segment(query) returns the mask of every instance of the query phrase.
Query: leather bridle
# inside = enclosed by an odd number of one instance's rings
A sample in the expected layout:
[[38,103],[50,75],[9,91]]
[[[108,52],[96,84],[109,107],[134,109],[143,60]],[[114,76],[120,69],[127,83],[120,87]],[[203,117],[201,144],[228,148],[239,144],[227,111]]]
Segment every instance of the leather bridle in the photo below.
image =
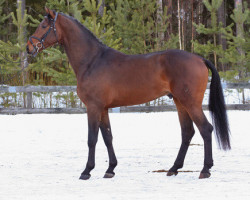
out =
[[[58,16],[58,12],[57,11],[54,20],[53,18],[49,19],[54,23],[50,23],[50,27],[46,33],[40,38],[39,38],[35,36],[31,36],[30,35],[29,40],[33,47],[33,51],[31,53],[34,57],[36,56],[41,48],[45,49],[44,42],[47,37],[52,29],[53,29],[54,32],[57,40],[57,43],[59,43],[55,24]],[[35,44],[33,43],[32,38],[37,40],[39,41]]]

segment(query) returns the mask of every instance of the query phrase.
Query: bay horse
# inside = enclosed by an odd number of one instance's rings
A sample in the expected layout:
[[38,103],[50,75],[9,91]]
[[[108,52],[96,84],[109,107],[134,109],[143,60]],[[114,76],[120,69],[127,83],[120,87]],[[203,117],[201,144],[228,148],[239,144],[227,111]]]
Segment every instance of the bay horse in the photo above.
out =
[[109,155],[109,166],[103,178],[111,178],[115,175],[114,169],[117,165],[117,161],[112,143],[112,135],[108,111],[109,108],[139,104],[145,103],[164,95],[172,96],[177,108],[181,128],[182,140],[181,146],[175,162],[168,172],[166,176],[177,175],[179,169],[183,167],[185,157],[191,140],[195,132],[194,130],[193,121],[197,127],[204,141],[204,165],[199,178],[206,178],[210,177],[210,169],[213,165],[212,150],[212,135],[213,127],[208,121],[202,110],[202,102],[208,81],[209,69],[212,73],[209,100],[209,108],[213,121],[217,140],[220,148],[226,150],[230,149],[230,140],[229,127],[222,88],[219,75],[213,64],[209,61],[196,55],[180,50],[169,50],[141,55],[127,55],[108,47],[101,42],[86,28],[78,21],[74,18],[47,8],[45,8],[46,13],[45,17],[27,43],[27,52],[35,57],[40,51],[57,43],[64,47],[70,63],[77,79],[77,93],[82,102],[86,105],[88,121],[88,145],[89,151],[88,158],[85,170],[81,174],[80,179],[86,180],[90,178],[90,172],[95,166],[95,149],[97,141],[99,129],[100,129]]

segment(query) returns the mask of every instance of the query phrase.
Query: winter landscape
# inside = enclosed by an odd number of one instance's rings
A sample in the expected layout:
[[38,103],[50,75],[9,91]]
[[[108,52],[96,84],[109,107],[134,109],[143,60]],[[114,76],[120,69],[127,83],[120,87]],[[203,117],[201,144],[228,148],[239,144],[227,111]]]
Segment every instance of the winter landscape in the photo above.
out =
[[[211,171],[211,177],[207,179],[198,179],[204,160],[204,148],[203,141],[197,128],[185,160],[185,164],[177,176],[166,177],[166,171],[174,164],[181,142],[181,132],[177,112],[139,113],[119,113],[120,109],[113,109],[110,118],[114,138],[113,142],[119,165],[115,169],[116,176],[110,180],[103,177],[108,167],[108,154],[101,135],[96,150],[96,167],[91,173],[91,177],[88,181],[79,180],[80,175],[85,167],[88,154],[87,137],[87,114],[38,114],[0,115],[0,200],[164,200],[250,200],[250,109],[245,107],[250,106],[249,67],[249,45],[250,41],[249,28],[250,20],[249,1],[245,0],[224,1],[220,0],[163,0],[108,0],[34,0],[30,1],[20,0],[0,0],[0,87],[0,113],[11,113],[7,110],[25,108],[45,110],[52,108],[58,112],[67,108],[84,108],[83,104],[77,96],[76,90],[17,91],[15,87],[71,86],[79,86],[78,95],[84,97],[90,96],[87,91],[94,92],[101,91],[106,94],[102,89],[91,91],[104,84],[108,91],[123,79],[123,86],[113,92],[119,94],[120,88],[129,94],[127,85],[131,81],[134,86],[131,91],[138,91],[132,95],[124,95],[127,99],[146,95],[149,99],[134,102],[144,102],[171,91],[172,95],[186,93],[186,101],[191,101],[189,97],[197,97],[202,94],[193,95],[189,86],[203,87],[202,81],[193,80],[193,76],[203,81],[207,78],[199,73],[207,71],[196,67],[202,61],[181,51],[171,54],[171,49],[185,50],[210,60],[220,74],[226,104],[238,109],[248,109],[248,111],[228,111],[231,133],[231,142],[232,150],[226,152],[219,149],[213,136],[213,153],[214,165]],[[145,104],[149,106],[164,106],[173,105],[173,99],[164,96]],[[210,62],[204,61],[212,72],[208,74],[219,80]],[[207,89],[203,99],[203,105],[207,105],[210,91]],[[161,92],[156,95],[148,95],[152,87]],[[183,82],[183,87],[175,87],[177,81]],[[118,103],[113,105],[129,105],[133,103]],[[37,57],[30,60],[26,53]],[[134,55],[147,54],[143,56],[126,56],[122,54]],[[156,89],[158,84],[165,90]],[[157,79],[153,74],[161,75]],[[209,113],[204,112],[210,120]]]
[[[197,129],[188,152],[183,170],[188,172],[180,172],[176,177],[167,177],[165,172],[160,173],[152,172],[163,169],[168,170],[172,165],[176,157],[181,141],[180,128],[176,112],[148,113],[111,113],[110,117],[114,139],[114,146],[118,161],[118,165],[115,170],[116,176],[112,179],[102,179],[108,164],[108,157],[105,145],[100,134],[96,154],[96,168],[92,171],[90,180],[84,181],[78,179],[86,163],[88,150],[87,145],[87,114],[69,115],[64,114],[56,115],[20,115],[10,116],[0,114],[0,200],[62,200],[71,199],[75,200],[90,199],[199,199],[250,199],[250,162],[249,127],[250,111],[228,111],[232,137],[232,151],[224,152],[219,150],[215,140],[213,140],[214,166],[211,171],[211,178],[199,181],[198,177],[203,165],[203,142]],[[206,112],[207,117],[210,113]]]

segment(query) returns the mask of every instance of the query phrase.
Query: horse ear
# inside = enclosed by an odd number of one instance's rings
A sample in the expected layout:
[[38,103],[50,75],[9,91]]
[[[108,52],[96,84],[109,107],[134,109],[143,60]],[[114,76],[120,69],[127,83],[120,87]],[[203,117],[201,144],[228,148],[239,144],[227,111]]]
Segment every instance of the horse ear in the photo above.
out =
[[51,18],[53,18],[54,20],[55,16],[55,11],[53,10],[48,9],[50,8],[45,7],[45,10],[47,14],[51,16]]

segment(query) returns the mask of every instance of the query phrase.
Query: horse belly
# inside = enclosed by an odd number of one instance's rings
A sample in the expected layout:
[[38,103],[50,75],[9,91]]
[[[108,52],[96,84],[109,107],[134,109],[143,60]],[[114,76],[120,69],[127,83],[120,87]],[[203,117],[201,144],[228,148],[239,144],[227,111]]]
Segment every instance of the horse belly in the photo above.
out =
[[136,76],[136,75],[127,79],[121,79],[119,83],[113,84],[112,83],[113,86],[111,90],[112,95],[112,102],[110,106],[113,107],[122,106],[135,105],[145,103],[150,101],[167,94],[169,93],[169,86],[168,82],[161,80],[160,76],[155,74],[151,74],[151,77],[144,76],[140,75]]

